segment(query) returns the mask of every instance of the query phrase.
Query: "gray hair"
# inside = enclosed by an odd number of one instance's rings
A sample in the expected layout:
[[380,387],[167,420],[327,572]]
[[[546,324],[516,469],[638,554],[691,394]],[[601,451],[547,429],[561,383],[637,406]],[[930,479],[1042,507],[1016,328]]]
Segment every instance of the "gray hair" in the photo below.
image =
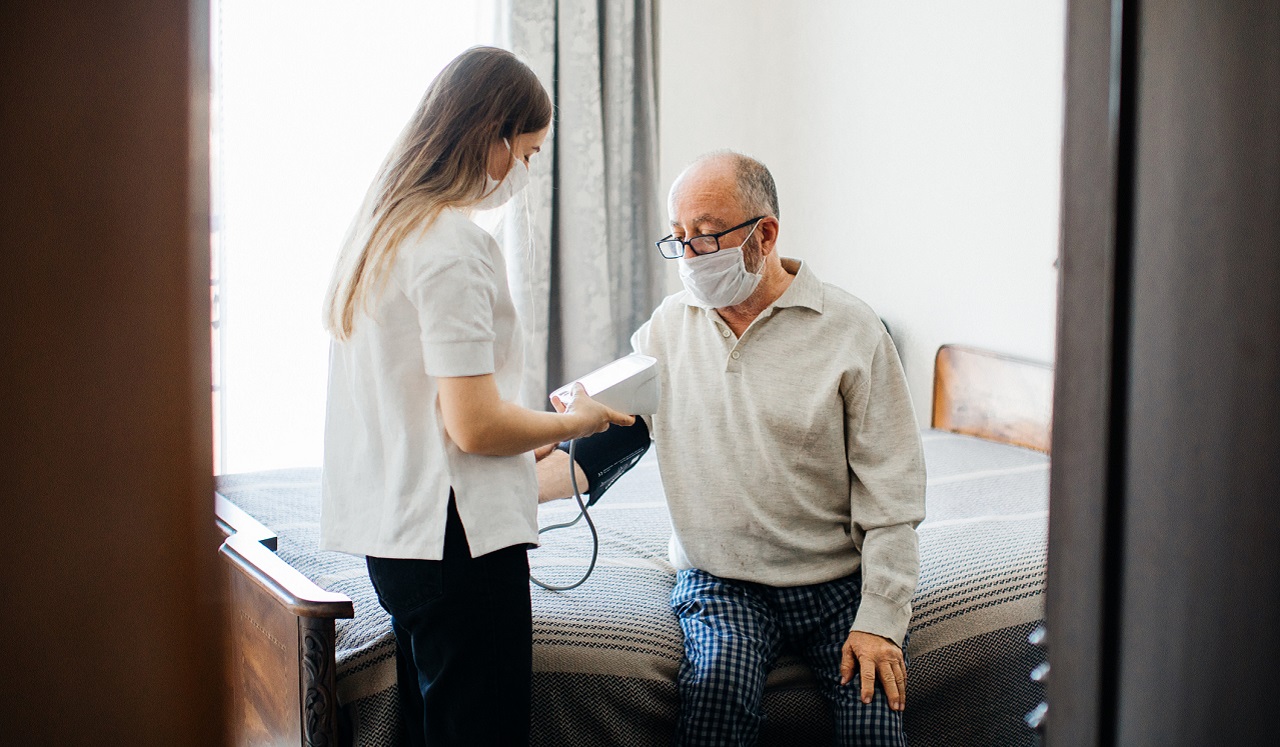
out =
[[726,160],[731,163],[736,177],[736,187],[739,203],[747,214],[780,217],[776,185],[772,174],[764,164],[749,156],[730,150],[721,150],[706,155],[699,161]]

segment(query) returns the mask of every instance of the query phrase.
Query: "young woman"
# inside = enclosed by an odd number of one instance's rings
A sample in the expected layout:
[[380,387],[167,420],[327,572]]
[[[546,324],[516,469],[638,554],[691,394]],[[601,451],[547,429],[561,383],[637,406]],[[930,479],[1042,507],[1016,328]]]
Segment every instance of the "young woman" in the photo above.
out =
[[476,46],[452,61],[430,85],[413,117],[386,158],[347,237],[326,300],[326,325],[332,336],[322,493],[321,548],[366,556],[369,574],[383,607],[390,613],[398,647],[398,678],[404,727],[412,745],[515,745],[528,742],[532,636],[527,548],[537,543],[537,490],[532,449],[634,421],[581,395],[563,413],[535,412],[512,403],[520,382],[524,350],[502,255],[494,239],[470,220],[469,210],[500,206],[528,181],[527,164],[547,136],[552,114],[551,100],[531,70],[505,50]]

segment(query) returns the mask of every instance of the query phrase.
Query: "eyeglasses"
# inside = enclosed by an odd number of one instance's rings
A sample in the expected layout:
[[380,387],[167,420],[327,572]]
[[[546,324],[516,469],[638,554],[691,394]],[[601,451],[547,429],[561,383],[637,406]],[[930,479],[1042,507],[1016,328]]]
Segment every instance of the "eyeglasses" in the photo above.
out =
[[720,251],[719,238],[740,229],[757,222],[768,216],[758,216],[726,230],[717,233],[700,235],[687,240],[676,239],[673,234],[655,243],[662,256],[668,259],[677,259],[684,256],[686,245],[697,255],[711,254]]

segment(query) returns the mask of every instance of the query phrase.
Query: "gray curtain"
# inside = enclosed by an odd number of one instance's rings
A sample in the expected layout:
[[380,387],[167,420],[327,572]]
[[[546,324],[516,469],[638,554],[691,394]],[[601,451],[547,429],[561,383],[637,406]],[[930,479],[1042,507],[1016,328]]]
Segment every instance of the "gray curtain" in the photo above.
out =
[[556,100],[554,130],[534,169],[526,201],[515,201],[507,210],[501,234],[508,261],[513,295],[526,324],[527,370],[522,399],[528,407],[545,407],[547,391],[629,351],[629,335],[648,318],[664,293],[663,266],[652,244],[665,223],[658,196],[658,180],[653,0],[501,0],[499,39],[533,68]]

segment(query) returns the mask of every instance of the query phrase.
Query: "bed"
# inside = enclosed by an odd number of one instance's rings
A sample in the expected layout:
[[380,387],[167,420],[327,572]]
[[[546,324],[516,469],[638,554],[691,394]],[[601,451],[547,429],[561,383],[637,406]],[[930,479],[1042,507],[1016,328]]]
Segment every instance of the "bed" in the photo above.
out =
[[[1026,637],[1042,621],[1047,530],[1048,442],[1052,376],[1049,366],[959,346],[943,346],[936,356],[932,427],[922,432],[927,471],[927,518],[919,528],[922,566],[911,625],[907,731],[911,745],[1012,745],[1036,743],[1022,717],[1043,699],[1043,687],[1027,677],[1044,656]],[[228,609],[228,724],[235,744],[386,745],[396,741],[395,645],[387,616],[377,602],[360,558],[318,551],[319,470],[271,471],[218,477],[216,504]],[[534,659],[532,740],[535,745],[654,745],[670,743],[677,707],[675,677],[682,646],[679,628],[666,603],[675,577],[667,558],[669,523],[653,450],[591,510],[601,534],[600,560],[592,577],[579,589],[556,593],[533,587]],[[830,719],[805,667],[796,657],[784,656],[768,679],[761,745],[829,744]],[[530,558],[535,574],[552,583],[579,576],[590,555],[589,534],[577,527],[549,534]],[[543,524],[573,517],[577,506],[563,501],[542,506]]]

